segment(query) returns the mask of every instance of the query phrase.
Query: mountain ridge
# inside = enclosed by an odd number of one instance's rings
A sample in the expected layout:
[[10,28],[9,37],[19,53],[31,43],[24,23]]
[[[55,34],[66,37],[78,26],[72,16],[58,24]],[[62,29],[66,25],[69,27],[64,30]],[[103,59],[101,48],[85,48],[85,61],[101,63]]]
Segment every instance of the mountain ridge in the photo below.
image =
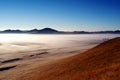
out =
[[110,34],[108,33],[113,34],[120,34],[120,30],[110,31],[95,31],[91,32],[85,31],[68,31],[70,32],[66,31],[61,31],[50,28],[42,28],[44,29],[39,29],[25,30],[18,30],[20,29],[14,30],[9,29],[1,31],[0,32],[1,33],[25,33],[38,34]]

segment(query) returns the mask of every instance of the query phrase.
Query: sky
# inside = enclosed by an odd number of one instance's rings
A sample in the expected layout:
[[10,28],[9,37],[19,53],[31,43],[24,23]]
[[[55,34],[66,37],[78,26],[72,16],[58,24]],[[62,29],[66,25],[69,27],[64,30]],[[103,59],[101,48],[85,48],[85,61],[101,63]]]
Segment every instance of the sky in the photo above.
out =
[[35,29],[33,28],[41,29],[47,27],[49,27],[57,30],[70,31],[76,31],[78,30],[83,31],[81,30],[87,31],[91,31],[110,30],[115,30],[120,29],[120,0],[0,0],[0,30],[11,29],[17,29],[26,30]]

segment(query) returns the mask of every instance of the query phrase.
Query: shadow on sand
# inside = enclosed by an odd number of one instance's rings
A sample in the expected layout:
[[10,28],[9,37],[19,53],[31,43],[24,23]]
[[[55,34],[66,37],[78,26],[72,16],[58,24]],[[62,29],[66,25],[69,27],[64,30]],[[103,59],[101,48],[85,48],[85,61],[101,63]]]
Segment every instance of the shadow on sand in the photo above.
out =
[[4,67],[0,68],[0,71],[3,71],[11,69],[17,66],[7,66],[9,67]]

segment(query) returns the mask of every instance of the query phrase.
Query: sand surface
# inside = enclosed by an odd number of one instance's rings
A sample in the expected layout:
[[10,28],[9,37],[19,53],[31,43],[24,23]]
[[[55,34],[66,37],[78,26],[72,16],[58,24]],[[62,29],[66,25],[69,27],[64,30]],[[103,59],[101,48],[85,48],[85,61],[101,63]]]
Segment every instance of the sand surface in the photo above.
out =
[[[27,74],[27,75],[33,73],[34,71],[35,70],[42,71],[42,70],[46,69],[51,65],[57,62],[62,59],[78,54],[84,52],[89,49],[97,45],[102,42],[117,36],[115,36],[110,37],[107,35],[103,37],[101,34],[102,38],[97,38],[100,36],[96,35],[85,35],[80,36],[78,35],[74,36],[69,35],[65,36],[61,35],[58,36],[54,35],[55,36],[47,35],[42,35],[42,36],[39,40],[38,36],[29,35],[29,38],[28,35],[23,36],[25,37],[28,36],[28,39],[25,38],[25,39],[21,36],[20,36],[21,38],[16,39],[16,38],[13,40],[14,37],[16,37],[16,35],[6,35],[10,37],[10,38],[13,37],[10,41],[5,41],[4,39],[0,41],[1,45],[0,44],[0,49],[4,50],[0,52],[0,80],[18,80],[17,78],[18,78]],[[41,80],[38,78],[39,79],[35,78],[35,79],[31,78],[31,80]],[[29,79],[26,78],[24,79],[26,80],[30,80],[30,76]],[[41,72],[40,75],[43,75],[43,72]],[[50,39],[47,39],[47,37],[50,37]],[[19,80],[25,80],[23,79],[22,79]],[[89,38],[90,36],[92,37],[90,38]],[[46,70],[44,72],[45,74]],[[120,35],[116,35],[118,36]],[[88,41],[88,37],[89,39]],[[45,80],[47,80],[46,78]],[[22,38],[24,39],[21,39]],[[39,41],[40,40],[42,41]],[[39,67],[39,70],[38,69]]]
[[[110,40],[103,43],[87,51],[70,57],[55,61],[55,62],[48,63],[44,65],[36,65],[37,67],[20,75],[15,75],[11,77],[9,77],[9,80],[119,80],[120,78],[120,59],[120,38],[117,38]],[[13,71],[14,73],[14,70]]]

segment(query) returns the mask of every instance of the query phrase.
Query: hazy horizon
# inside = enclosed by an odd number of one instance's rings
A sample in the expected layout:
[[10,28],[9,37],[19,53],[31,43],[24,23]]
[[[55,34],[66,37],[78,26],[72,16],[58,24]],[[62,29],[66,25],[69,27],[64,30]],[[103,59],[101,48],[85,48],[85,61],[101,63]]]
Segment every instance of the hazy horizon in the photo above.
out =
[[93,32],[106,31],[113,31],[120,30],[120,29],[110,30],[96,30],[92,31],[91,29],[91,31],[87,30],[89,31],[85,30],[60,30],[48,27],[44,27],[46,28],[38,28],[26,29],[8,29],[10,28],[1,30],[0,31],[11,30],[15,30],[26,31],[35,30],[33,29],[41,30],[47,28],[48,28],[59,31],[68,32],[81,31],[89,32]]

